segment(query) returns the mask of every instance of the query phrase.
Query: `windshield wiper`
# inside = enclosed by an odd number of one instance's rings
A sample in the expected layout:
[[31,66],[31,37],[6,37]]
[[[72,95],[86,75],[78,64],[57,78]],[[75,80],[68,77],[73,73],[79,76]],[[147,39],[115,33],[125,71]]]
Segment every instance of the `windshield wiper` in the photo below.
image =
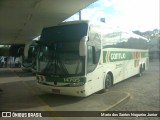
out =
[[59,54],[53,55],[52,56],[50,62],[49,60],[44,70],[44,74],[51,75],[51,73],[54,75],[64,75],[69,74],[66,68],[60,59],[58,55]]
[[[68,71],[65,66],[62,62],[58,54],[57,53],[56,59],[57,57],[56,61],[57,59],[57,63],[59,63],[60,66],[58,67],[61,68],[61,70],[62,70],[64,75],[69,74]],[[57,65],[58,65],[59,64],[57,64]],[[56,70],[57,70],[57,69],[56,68]]]
[[[48,62],[44,70],[44,74],[48,74],[46,75],[50,74],[48,72],[53,70],[54,68],[54,64],[56,63],[53,63],[55,59],[54,60],[55,54],[52,50],[53,53],[51,54],[51,58]],[[55,72],[54,70],[53,72]]]
[[54,65],[53,61],[49,61],[46,66],[44,70],[44,74],[47,75],[49,75],[49,71],[52,71],[53,73],[52,69],[53,71]]

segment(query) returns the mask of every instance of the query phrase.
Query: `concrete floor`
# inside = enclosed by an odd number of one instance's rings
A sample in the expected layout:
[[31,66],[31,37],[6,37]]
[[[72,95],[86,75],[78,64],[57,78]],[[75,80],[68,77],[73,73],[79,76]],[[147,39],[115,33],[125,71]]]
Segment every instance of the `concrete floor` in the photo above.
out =
[[[4,91],[0,93],[0,111],[39,111],[61,111],[65,110],[65,111],[69,110],[76,111],[76,110],[81,111],[103,111],[107,110],[116,111],[160,111],[160,92],[159,94],[160,88],[160,81],[159,72],[160,74],[159,65],[159,60],[153,60],[150,64],[150,68],[144,73],[142,77],[133,77],[126,80],[113,86],[110,90],[103,94],[94,94],[86,98],[82,98],[67,96],[56,95],[45,93],[36,87],[36,80],[35,76],[31,73],[23,72],[18,68],[0,68],[0,88]],[[107,120],[105,119],[114,120],[118,119],[125,120],[123,119],[130,120],[139,119],[135,117],[86,117],[88,118],[82,117],[78,117],[80,118],[75,117],[65,118],[58,117],[50,118],[52,117],[46,119],[76,120],[74,119],[81,120],[89,119],[92,120],[102,120],[100,119]],[[153,117],[141,117],[140,119],[144,120],[148,120],[152,119],[155,120],[159,118]],[[7,119],[12,119],[10,118],[4,118]]]

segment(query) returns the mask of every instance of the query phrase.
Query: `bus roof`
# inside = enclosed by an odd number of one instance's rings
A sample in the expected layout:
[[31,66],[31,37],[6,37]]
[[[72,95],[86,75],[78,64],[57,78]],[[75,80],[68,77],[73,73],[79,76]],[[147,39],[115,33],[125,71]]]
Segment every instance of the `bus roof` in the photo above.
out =
[[[86,20],[77,20],[73,21],[69,21],[58,24],[59,25],[43,28],[46,29],[50,29],[54,27],[66,25],[70,25],[74,24],[85,23],[89,25],[93,25],[100,26],[98,27],[103,30],[101,30],[102,34],[105,33],[103,34],[110,32],[108,33],[114,32],[127,33],[136,38],[141,38],[147,41],[150,41],[148,39],[144,37],[134,33],[131,31],[123,30],[121,27],[117,26],[113,26],[109,24],[107,24],[103,22],[98,21],[94,21],[90,20],[92,21]],[[105,29],[106,28],[108,29]]]

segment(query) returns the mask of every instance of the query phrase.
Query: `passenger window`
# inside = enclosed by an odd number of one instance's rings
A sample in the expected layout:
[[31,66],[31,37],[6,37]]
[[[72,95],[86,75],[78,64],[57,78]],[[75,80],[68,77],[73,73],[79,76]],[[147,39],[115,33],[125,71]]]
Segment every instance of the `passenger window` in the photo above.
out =
[[88,57],[87,61],[88,65],[92,65],[93,63],[93,51],[92,46],[88,46],[88,54],[87,52]]
[[87,70],[88,72],[92,72],[96,67],[99,61],[100,54],[100,50],[95,48],[96,47],[90,46],[88,46],[87,53],[88,51],[87,56]]

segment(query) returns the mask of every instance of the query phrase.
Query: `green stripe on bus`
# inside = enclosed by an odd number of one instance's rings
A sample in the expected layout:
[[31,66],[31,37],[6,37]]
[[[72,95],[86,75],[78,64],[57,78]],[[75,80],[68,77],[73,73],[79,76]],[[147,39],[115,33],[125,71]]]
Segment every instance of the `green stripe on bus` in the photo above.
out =
[[133,51],[113,51],[107,52],[109,51],[103,51],[103,63],[112,62],[120,61],[127,60],[136,59],[134,60],[138,59],[148,57],[148,52],[143,52],[135,51],[137,52]]

